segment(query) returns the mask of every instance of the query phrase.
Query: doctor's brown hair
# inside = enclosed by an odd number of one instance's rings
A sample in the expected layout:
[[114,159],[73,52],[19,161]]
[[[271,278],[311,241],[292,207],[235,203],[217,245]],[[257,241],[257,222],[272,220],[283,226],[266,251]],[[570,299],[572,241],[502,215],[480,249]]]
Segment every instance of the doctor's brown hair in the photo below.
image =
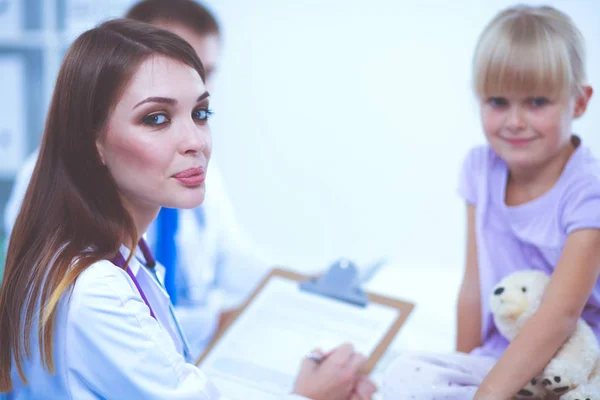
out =
[[[204,81],[205,77],[202,65],[192,47],[177,35],[145,23],[131,20],[112,20],[82,34],[69,49],[61,66],[48,115],[38,160],[9,242],[3,282],[0,291],[0,392],[12,391],[11,368],[13,357],[21,380],[27,384],[22,365],[25,357],[31,358],[33,337],[38,337],[41,360],[45,368],[54,373],[53,350],[53,329],[59,301],[63,296],[68,296],[77,277],[94,262],[115,257],[122,244],[137,243],[139,236],[132,218],[122,204],[115,182],[99,156],[96,144],[103,134],[110,115],[125,88],[141,63],[152,56],[165,56],[183,63],[195,69]],[[37,335],[32,335],[33,322],[36,317],[39,328]]]

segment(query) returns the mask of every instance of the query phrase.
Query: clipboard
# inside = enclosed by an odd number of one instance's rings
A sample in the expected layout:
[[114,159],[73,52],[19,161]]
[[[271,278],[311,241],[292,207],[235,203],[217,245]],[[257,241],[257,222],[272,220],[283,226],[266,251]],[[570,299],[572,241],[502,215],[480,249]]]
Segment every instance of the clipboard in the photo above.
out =
[[346,260],[342,260],[334,264],[321,278],[314,278],[281,268],[274,268],[263,280],[248,299],[243,306],[236,310],[228,320],[224,322],[222,328],[217,332],[205,351],[196,362],[197,367],[203,362],[221,339],[273,278],[281,278],[298,283],[301,290],[316,296],[326,297],[334,302],[344,302],[362,308],[371,303],[391,308],[398,311],[398,315],[382,338],[368,357],[367,361],[361,372],[367,375],[371,373],[377,363],[381,358],[414,308],[414,303],[362,291],[358,283],[356,267],[350,262]]

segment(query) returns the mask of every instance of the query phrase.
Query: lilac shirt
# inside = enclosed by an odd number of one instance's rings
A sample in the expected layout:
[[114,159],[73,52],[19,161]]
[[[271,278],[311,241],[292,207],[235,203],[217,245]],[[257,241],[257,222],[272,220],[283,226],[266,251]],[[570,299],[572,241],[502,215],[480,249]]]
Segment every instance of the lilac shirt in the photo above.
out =
[[[467,202],[476,206],[476,234],[481,295],[482,317],[482,347],[474,350],[474,354],[487,355],[499,357],[508,345],[508,341],[502,337],[495,327],[490,309],[489,298],[493,286],[505,276],[517,270],[536,269],[551,274],[558,261],[567,237],[573,231],[586,228],[600,229],[600,162],[594,157],[589,149],[580,144],[567,163],[557,183],[546,193],[534,200],[519,206],[509,207],[504,203],[508,172],[507,164],[487,145],[472,149],[464,162],[459,192]],[[600,340],[600,284],[597,282],[583,312],[582,316],[592,327]]]

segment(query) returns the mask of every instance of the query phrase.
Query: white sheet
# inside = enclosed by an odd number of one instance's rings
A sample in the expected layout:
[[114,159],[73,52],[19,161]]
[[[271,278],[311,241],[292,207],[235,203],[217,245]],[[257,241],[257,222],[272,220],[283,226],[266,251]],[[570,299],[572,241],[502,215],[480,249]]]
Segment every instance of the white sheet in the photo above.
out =
[[300,291],[297,282],[274,276],[213,349],[201,366],[223,394],[233,400],[260,399],[273,399],[292,390],[295,376],[302,358],[307,353],[317,347],[327,351],[344,342],[353,343],[356,349],[367,356],[372,352],[399,315],[399,310],[377,304],[371,304],[363,308]]

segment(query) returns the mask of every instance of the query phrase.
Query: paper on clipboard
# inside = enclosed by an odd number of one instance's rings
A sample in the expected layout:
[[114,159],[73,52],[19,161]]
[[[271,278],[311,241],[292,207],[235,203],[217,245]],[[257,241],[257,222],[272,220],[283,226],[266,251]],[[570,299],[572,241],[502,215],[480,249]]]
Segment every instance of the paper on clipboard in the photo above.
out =
[[326,351],[346,342],[351,342],[360,353],[370,355],[401,314],[399,309],[372,302],[364,308],[301,291],[297,281],[275,276],[268,280],[264,287],[202,361],[201,367],[225,397],[235,400],[258,399],[271,399],[291,392],[301,360],[310,351],[318,347]]

